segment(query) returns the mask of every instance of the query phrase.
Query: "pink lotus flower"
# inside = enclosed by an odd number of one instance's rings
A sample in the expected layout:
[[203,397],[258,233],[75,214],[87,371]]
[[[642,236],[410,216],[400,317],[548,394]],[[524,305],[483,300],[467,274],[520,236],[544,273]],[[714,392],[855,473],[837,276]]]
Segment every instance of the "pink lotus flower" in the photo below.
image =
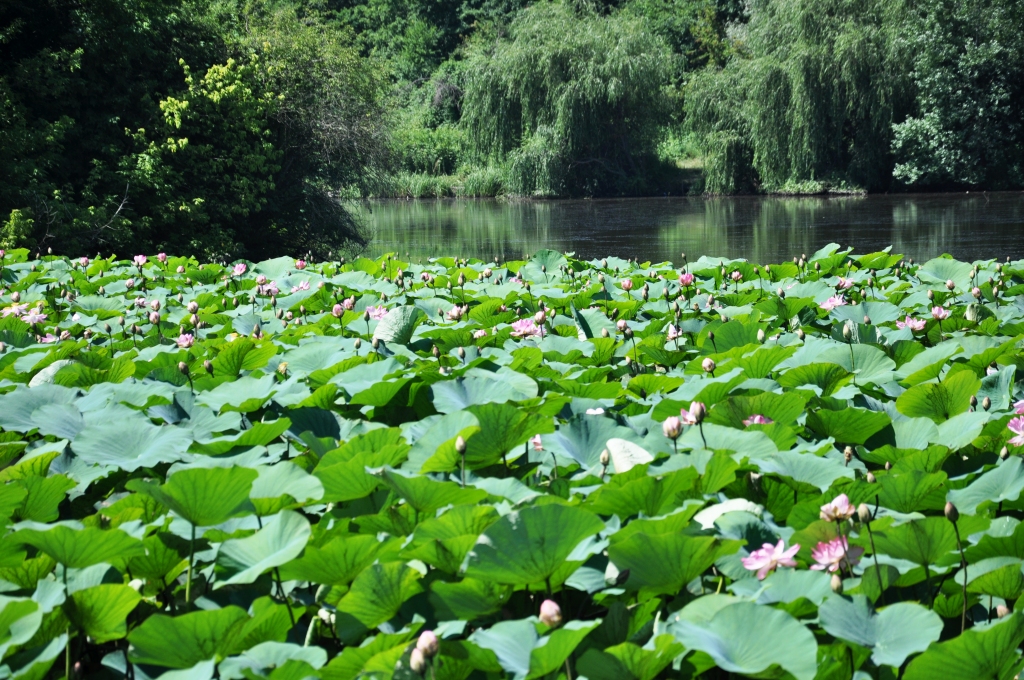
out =
[[162,264],[166,264],[167,260],[167,256],[166,253],[160,252],[162,253],[158,253],[157,257],[158,261]]
[[15,316],[20,317],[28,311],[28,303],[23,303],[21,304],[15,303],[10,306],[5,308],[2,313],[2,317],[5,318],[9,316]]
[[753,414],[749,418],[742,421],[745,426],[749,426],[755,424],[771,424],[775,421],[767,417],[759,414]]
[[620,284],[623,290],[630,291],[633,287],[633,281],[630,279],[623,279]]
[[702,402],[692,401],[688,410],[681,410],[680,417],[682,424],[687,425],[696,425],[702,420],[706,411],[706,407]]
[[543,447],[540,433],[536,435],[530,439],[530,442],[534,449],[534,450],[538,452],[543,451]]
[[936,306],[931,309],[931,314],[933,318],[940,321],[948,318],[950,314],[950,311],[941,306]]
[[88,266],[90,261],[88,257],[82,257],[79,258],[79,263],[83,268]]
[[332,315],[337,318],[341,317],[344,311],[342,304],[334,304],[332,310]]
[[976,299],[980,299],[982,295],[982,290],[978,287],[972,287],[971,292],[972,296],[976,298]]
[[850,548],[846,537],[842,536],[833,539],[827,543],[819,542],[812,552],[812,558],[818,563],[811,566],[810,570],[826,570],[833,573],[842,569],[849,569],[858,564],[865,549],[856,546]]
[[731,273],[731,277],[732,281],[737,282],[741,280],[742,280],[743,276],[741,272],[737,270],[735,270]]
[[298,259],[295,263],[295,268],[299,270],[303,270],[305,269],[307,265],[306,261],[302,259]]
[[143,297],[137,297],[134,301],[134,305],[138,308],[145,308],[147,300]]
[[920,331],[924,330],[926,323],[924,320],[920,320],[914,319],[908,315],[907,315],[904,321],[897,320],[896,323],[897,328],[901,329],[908,328],[914,331]]
[[680,436],[683,424],[679,417],[672,416],[667,418],[663,423],[663,434],[666,438],[674,440]]
[[355,305],[355,297],[353,296],[343,300],[342,304],[345,310],[352,311]]
[[1008,429],[1017,435],[1009,440],[1009,443],[1016,446],[1020,446],[1024,445],[1024,417],[1017,417],[1010,420],[1007,425]]
[[194,343],[194,335],[187,333],[179,335],[177,339],[177,344],[180,348],[187,349],[192,347]]
[[843,277],[839,277],[836,289],[846,290],[850,288],[854,285],[854,281]]
[[241,276],[245,274],[247,270],[247,265],[243,263],[239,263],[234,265],[232,269],[232,276]]
[[183,265],[179,265],[176,269],[176,273],[178,274],[182,274],[186,271]]
[[550,599],[546,599],[541,603],[539,617],[540,621],[550,628],[555,628],[562,622],[562,615],[561,610],[558,604]]
[[625,329],[628,328],[628,323],[623,319],[619,319],[616,324],[616,328],[617,328],[619,332],[624,332]]
[[473,332],[473,339],[479,339],[487,336],[488,334],[487,329],[479,329]]
[[512,325],[512,331],[511,335],[517,337],[521,337],[542,336],[542,332],[541,328],[537,326],[532,318],[515,321]]
[[694,274],[687,272],[680,274],[678,281],[680,285],[686,287],[690,286],[694,280]]
[[446,313],[447,318],[452,321],[458,321],[462,318],[463,314],[463,309],[460,305],[456,305]]
[[386,307],[382,305],[378,306],[368,307],[366,311],[367,311],[371,319],[379,320],[384,318],[388,311]]
[[756,575],[759,580],[765,579],[767,575],[780,566],[795,567],[796,563],[793,557],[799,552],[800,544],[794,544],[787,550],[782,539],[775,545],[764,543],[761,549],[756,550],[741,560],[746,569],[757,572]]
[[522,279],[514,276],[506,280],[510,283],[515,283],[520,284],[524,283]]
[[147,263],[147,257],[144,255],[136,255],[133,259],[135,265],[140,268]]
[[821,308],[827,311],[831,311],[837,307],[846,305],[847,304],[843,296],[839,295],[840,296],[833,296],[829,298],[824,302],[820,304]]
[[258,274],[255,279],[257,284],[259,286],[265,285],[267,281],[267,277],[262,274]]
[[159,312],[154,311],[149,313],[149,320],[151,324],[156,325],[160,323],[160,316]]
[[545,323],[547,319],[547,315],[545,309],[541,309],[535,313],[534,318],[535,322],[539,325],[541,325]]
[[50,344],[56,342],[59,338],[51,333],[47,333],[46,335],[42,336],[37,336],[37,342],[44,344]]
[[257,291],[259,295],[264,296],[275,296],[279,294],[279,289],[275,282],[271,281],[269,284],[257,286]]
[[69,331],[68,330],[64,330],[60,333],[59,340],[62,341],[66,341],[70,339],[71,339],[71,335]]
[[851,504],[846,494],[841,494],[828,503],[820,507],[820,519],[831,522],[846,520],[853,516],[857,509]]
[[47,319],[47,315],[41,313],[41,312],[33,310],[28,312],[21,316],[21,320],[27,324],[32,325],[43,322]]
[[125,284],[126,288],[130,290],[134,288],[135,284],[135,280],[132,278],[130,278],[125,281]]
[[301,291],[309,290],[310,286],[308,281],[301,281],[298,285],[291,288],[291,292],[294,293]]
[[669,324],[666,336],[666,340],[669,342],[673,341],[680,337],[682,334],[678,328],[673,324]]
[[1021,400],[1014,403],[1013,406],[1015,414],[1020,415],[1024,415],[1024,400]]

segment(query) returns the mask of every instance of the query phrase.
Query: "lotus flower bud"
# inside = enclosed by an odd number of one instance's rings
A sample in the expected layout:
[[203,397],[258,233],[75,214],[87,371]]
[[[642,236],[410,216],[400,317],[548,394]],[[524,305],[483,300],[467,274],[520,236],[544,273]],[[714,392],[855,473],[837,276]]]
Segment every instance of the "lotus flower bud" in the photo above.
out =
[[724,323],[722,324],[728,323],[729,319],[724,313],[720,315],[721,322]]
[[160,314],[155,311],[149,313],[149,320],[151,324],[155,325],[159,324],[160,320]]
[[863,320],[865,325],[871,325],[871,320],[869,316],[867,315],[865,315]]
[[545,310],[541,309],[534,315],[534,319],[537,324],[543,324],[547,321],[547,316]]
[[190,301],[186,308],[189,313],[193,314],[197,313],[199,307],[197,301]]
[[466,356],[466,353],[464,348],[459,346],[458,350],[458,354],[459,358],[464,360]]
[[604,449],[601,453],[599,457],[599,461],[601,465],[606,467],[610,461],[610,456],[608,450]]
[[977,395],[971,395],[970,399],[969,400],[970,406],[973,410],[974,409],[976,408],[978,404],[978,400],[976,396]]
[[955,285],[954,281],[950,279],[946,281],[945,286],[947,290],[952,291],[955,289]]
[[631,339],[633,336],[633,332],[631,328],[627,326],[623,331],[623,334],[626,340]]
[[455,446],[456,452],[460,455],[464,455],[467,449],[467,445],[465,440],[461,435],[456,438]]
[[777,290],[777,294],[780,298],[784,299],[786,295],[784,290],[780,287],[778,287]]
[[1009,454],[1008,448],[1005,446],[1003,446],[1000,451],[999,455],[1000,459],[1005,460],[1008,458]]
[[852,332],[849,325],[845,324],[843,326],[842,334],[845,341],[849,342],[852,338]]
[[20,293],[17,291],[13,291],[11,294],[11,300],[16,303],[20,302],[21,298]]
[[691,405],[690,412],[698,425],[706,418],[706,405],[702,402],[692,402]]
[[[370,319],[369,311],[368,310],[364,310],[363,319],[367,323]],[[336,305],[336,306],[340,308],[340,305]]]
[[435,359],[439,359],[440,355],[440,351],[438,347],[435,345],[432,349],[432,353]]
[[416,648],[420,650],[427,658],[435,656],[439,650],[439,642],[435,633],[431,630],[426,630],[418,637]]
[[987,396],[982,399],[982,406],[985,411],[988,411],[991,407],[991,399]]
[[763,329],[758,329],[757,336],[757,341],[762,344],[765,342],[765,337],[766,337]]
[[1008,616],[1011,612],[1010,608],[1005,605],[1001,604],[996,606],[995,611],[996,617],[1000,619]]
[[934,291],[928,289],[927,293],[927,297],[929,301],[933,301],[934,299]]
[[118,320],[120,325],[123,327],[125,325],[126,321],[124,316],[119,316]]
[[876,478],[873,473],[869,472],[868,472],[865,477],[866,482],[870,484],[874,484],[876,482]]
[[891,470],[892,466],[891,461],[886,461],[885,466],[884,464],[884,469],[887,471]]
[[607,328],[602,328],[601,333],[602,338],[606,338],[611,337]]
[[945,504],[944,513],[947,519],[954,524],[958,521],[959,517],[959,513],[955,505],[951,502],[946,501],[948,502]]
[[869,506],[865,503],[861,503],[857,509],[857,513],[858,519],[861,523],[866,524],[871,521],[872,515]]
[[214,366],[210,360],[204,360],[203,365],[204,369],[209,375],[213,375],[214,371]]
[[539,617],[542,623],[550,628],[554,628],[559,626],[562,620],[562,615],[561,610],[558,604],[552,600],[547,599],[542,602],[540,609],[540,613]]
[[796,334],[799,340],[803,341],[805,338],[805,333],[801,328],[797,328]]
[[672,440],[676,440],[680,436],[682,424],[679,418],[672,415],[663,422],[663,432],[664,436]]
[[361,340],[360,338],[356,338],[354,342],[354,348],[358,351],[361,347]]
[[379,339],[375,337],[375,338],[372,339],[371,344],[372,348],[376,351],[379,347]]
[[605,282],[605,278],[603,273],[601,273],[598,275],[598,279],[599,283],[603,284]]
[[110,325],[108,324],[110,323],[104,323],[104,329],[105,333],[109,335],[110,334],[112,330]]
[[844,450],[844,459],[847,465],[851,462],[853,458],[854,452],[853,448],[851,446],[847,445]]
[[713,359],[706,357],[702,362],[702,368],[705,372],[710,373],[714,372],[716,365]]
[[831,589],[834,593],[838,594],[842,594],[844,588],[842,579],[838,573],[833,573],[831,577],[830,584]]
[[410,654],[410,658],[409,662],[411,671],[422,675],[426,669],[427,665],[427,662],[423,652],[417,647],[412,650]]
[[189,374],[189,369],[188,364],[182,361],[178,363],[178,369],[183,375],[188,376]]
[[159,311],[161,307],[161,305],[160,300],[156,299],[155,299],[150,302],[150,308],[154,311]]

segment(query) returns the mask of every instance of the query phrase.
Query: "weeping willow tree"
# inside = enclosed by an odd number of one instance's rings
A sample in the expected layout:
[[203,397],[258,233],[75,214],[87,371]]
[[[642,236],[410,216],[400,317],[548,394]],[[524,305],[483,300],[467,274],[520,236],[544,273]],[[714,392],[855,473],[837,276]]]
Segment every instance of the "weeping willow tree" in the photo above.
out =
[[673,58],[664,41],[646,29],[642,20],[577,13],[565,5],[542,2],[523,11],[511,25],[508,35],[493,42],[474,46],[470,52],[462,120],[482,158],[505,164],[509,192],[522,195],[590,195],[640,192],[654,159],[660,127],[669,110],[666,90]]
[[746,43],[722,70],[711,66],[693,78],[686,92],[687,125],[704,140],[706,189],[714,193],[727,193],[756,187],[767,191],[810,190],[849,185],[870,189],[886,188],[892,180],[892,126],[905,118],[915,99],[907,41],[901,33],[911,21],[904,0],[754,0]]

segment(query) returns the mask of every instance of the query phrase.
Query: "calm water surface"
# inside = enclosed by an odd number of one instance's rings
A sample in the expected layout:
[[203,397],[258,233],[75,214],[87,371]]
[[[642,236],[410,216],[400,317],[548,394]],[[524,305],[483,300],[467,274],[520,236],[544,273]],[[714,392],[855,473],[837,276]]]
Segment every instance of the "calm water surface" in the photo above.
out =
[[572,253],[587,259],[612,255],[653,261],[676,260],[683,251],[691,260],[703,254],[776,263],[834,242],[862,253],[880,250],[890,245],[898,252],[922,261],[946,252],[962,260],[1024,256],[1024,193],[889,195],[829,198],[815,197],[653,198],[547,201],[446,200],[382,201],[363,204],[364,216],[374,232],[370,255],[393,251],[417,257],[453,255],[486,259],[521,257],[544,247]]

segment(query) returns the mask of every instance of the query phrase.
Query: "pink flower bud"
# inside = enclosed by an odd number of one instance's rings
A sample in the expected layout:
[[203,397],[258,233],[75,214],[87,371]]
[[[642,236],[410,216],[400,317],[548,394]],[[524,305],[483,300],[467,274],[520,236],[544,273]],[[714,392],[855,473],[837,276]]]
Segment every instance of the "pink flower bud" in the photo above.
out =
[[149,304],[150,308],[154,311],[159,311],[161,307],[161,302],[157,299],[153,299]]
[[416,648],[420,650],[427,657],[433,657],[439,652],[439,642],[435,633],[431,630],[426,630],[418,637]]
[[182,274],[186,271],[185,270],[184,266],[180,265],[176,268],[176,273],[181,274]]
[[141,267],[145,265],[147,261],[147,257],[144,255],[138,255],[133,258],[134,263],[137,267]]
[[663,422],[663,433],[665,437],[674,440],[678,438],[681,432],[682,424],[680,418],[672,415]]
[[630,279],[624,279],[620,284],[623,290],[630,291],[633,287],[633,281]]
[[150,323],[155,325],[159,324],[160,320],[160,314],[155,311],[149,313],[149,319]]
[[426,670],[427,664],[424,653],[417,647],[411,651],[409,663],[411,670],[418,674],[422,674]]
[[306,268],[307,264],[305,260],[301,259],[300,259],[296,261],[295,265],[296,269],[303,270]]
[[162,253],[158,253],[157,258],[160,263],[165,264],[167,260],[167,256],[166,253],[160,252]]
[[702,369],[706,372],[710,373],[714,371],[716,367],[714,360],[707,356],[702,362]]
[[547,599],[542,602],[540,609],[540,613],[539,617],[542,623],[550,628],[554,628],[560,625],[562,618],[561,610],[558,604],[552,600]]
[[545,311],[543,309],[534,314],[534,319],[537,324],[541,324],[545,323],[546,319],[547,319]]
[[337,318],[340,318],[344,312],[344,307],[340,304],[335,304],[332,309],[332,315]]

